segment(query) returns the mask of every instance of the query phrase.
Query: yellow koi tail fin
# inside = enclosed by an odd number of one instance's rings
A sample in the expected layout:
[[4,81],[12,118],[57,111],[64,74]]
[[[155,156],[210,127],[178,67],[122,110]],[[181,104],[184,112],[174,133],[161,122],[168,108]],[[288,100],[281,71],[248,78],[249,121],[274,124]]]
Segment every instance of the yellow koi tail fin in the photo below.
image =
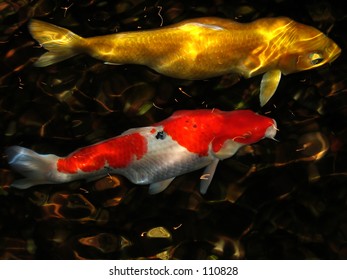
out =
[[43,67],[48,66],[67,59],[72,57],[76,55],[80,52],[80,48],[83,38],[68,30],[64,28],[51,24],[37,20],[31,20],[29,24],[29,30],[34,39],[40,44],[48,51],[44,54],[36,61],[34,65],[39,67]]

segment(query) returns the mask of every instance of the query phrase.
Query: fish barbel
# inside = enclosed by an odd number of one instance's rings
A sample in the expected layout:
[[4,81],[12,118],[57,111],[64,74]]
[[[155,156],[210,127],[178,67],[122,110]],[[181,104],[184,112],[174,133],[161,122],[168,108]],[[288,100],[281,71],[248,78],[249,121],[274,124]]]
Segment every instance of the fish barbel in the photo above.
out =
[[330,39],[317,29],[284,17],[259,19],[249,23],[240,23],[227,19],[208,17],[186,20],[179,23],[151,30],[125,32],[108,35],[87,38],[83,38],[64,28],[36,20],[30,20],[29,29],[32,35],[48,52],[44,54],[36,61],[35,65],[41,67],[47,66],[67,59],[80,53],[84,53],[110,64],[136,64],[145,65],[164,75],[176,78],[195,80],[205,79],[231,73],[236,73],[246,78],[252,77],[256,75],[263,74],[260,90],[260,100],[261,106],[265,105],[277,89],[282,73],[287,74],[318,67],[333,61],[339,56],[341,49]]
[[178,111],[168,118],[151,126],[131,129],[116,137],[77,150],[65,157],[59,157],[53,154],[43,155],[23,147],[13,146],[7,148],[6,152],[10,166],[26,178],[13,181],[12,186],[23,189],[36,185],[45,184],[57,184],[80,179],[94,180],[109,174],[116,174],[123,175],[135,184],[150,184],[149,192],[153,194],[163,191],[175,177],[205,167],[204,176],[201,181],[200,188],[201,193],[205,193],[212,180],[216,168],[219,161],[233,156],[240,147],[257,142],[264,138],[273,139],[277,131],[276,123],[273,119],[259,115],[249,110],[239,110],[227,112],[214,109],[201,109],[203,110]]

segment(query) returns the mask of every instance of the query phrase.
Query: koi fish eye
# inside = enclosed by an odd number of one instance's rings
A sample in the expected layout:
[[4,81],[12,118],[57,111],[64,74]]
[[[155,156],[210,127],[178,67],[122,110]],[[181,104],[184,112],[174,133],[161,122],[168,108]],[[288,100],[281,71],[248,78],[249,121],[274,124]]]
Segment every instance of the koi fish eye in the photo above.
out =
[[156,136],[156,139],[164,140],[166,136],[165,132],[164,131],[160,131],[156,134],[155,138]]
[[320,63],[324,60],[324,58],[322,54],[317,52],[312,52],[314,53],[309,54],[309,58],[312,65],[316,65]]

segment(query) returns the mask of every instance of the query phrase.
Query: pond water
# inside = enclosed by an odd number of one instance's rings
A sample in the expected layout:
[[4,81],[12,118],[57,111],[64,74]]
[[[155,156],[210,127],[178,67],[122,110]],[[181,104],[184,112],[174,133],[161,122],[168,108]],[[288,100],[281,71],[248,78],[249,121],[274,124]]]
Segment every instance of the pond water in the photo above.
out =
[[[1,1],[0,4],[0,212],[0,259],[347,259],[347,253],[347,126],[347,79],[346,43],[347,11],[340,1],[300,1],[300,7],[294,1],[225,1],[221,0],[189,1],[143,1],[139,0],[117,1],[90,0],[74,1]],[[84,54],[45,68],[33,67],[33,63],[44,51],[33,39],[27,29],[27,22],[33,17],[65,27],[85,37],[135,30],[147,30],[191,18],[204,16],[230,18],[242,22],[249,22],[261,17],[287,16],[299,22],[316,27],[335,41],[342,49],[342,55],[329,66],[283,76],[275,95],[265,107],[261,108],[258,103],[260,76],[246,79],[231,75],[200,81],[181,80],[165,77],[144,66],[132,65],[107,65]],[[229,110],[248,108],[276,119],[279,131],[276,137],[278,142],[267,139],[253,145],[243,147],[235,156],[220,163],[208,192],[202,196],[198,189],[201,170],[177,177],[167,190],[157,195],[148,195],[148,186],[136,186],[123,177],[114,175],[91,182],[79,181],[57,185],[45,185],[19,190],[8,187],[19,175],[9,169],[3,148],[13,145],[21,145],[43,153],[52,153],[63,156],[77,149],[120,134],[130,128],[150,125],[168,117],[177,110],[202,108]]]

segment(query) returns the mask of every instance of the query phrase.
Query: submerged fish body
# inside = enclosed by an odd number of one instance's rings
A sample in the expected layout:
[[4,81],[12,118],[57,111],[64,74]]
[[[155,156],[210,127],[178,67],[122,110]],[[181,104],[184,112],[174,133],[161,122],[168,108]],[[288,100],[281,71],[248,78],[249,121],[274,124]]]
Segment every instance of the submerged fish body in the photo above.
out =
[[24,147],[14,146],[7,148],[6,152],[10,166],[26,178],[12,182],[12,186],[23,189],[40,184],[56,184],[81,179],[93,180],[111,174],[123,175],[135,184],[150,184],[149,193],[157,193],[165,189],[175,177],[205,167],[204,178],[201,182],[200,187],[201,192],[205,193],[213,177],[214,172],[219,161],[234,155],[241,146],[254,143],[266,137],[273,139],[277,131],[276,123],[273,119],[260,115],[248,110],[241,110],[226,112],[215,109],[211,110],[178,111],[167,119],[148,127],[129,129],[119,136],[79,149],[65,157],[59,157],[55,155],[42,155]]
[[127,32],[87,38],[83,38],[66,29],[51,24],[36,20],[31,20],[29,28],[32,35],[48,52],[42,55],[35,64],[42,67],[50,65],[69,58],[80,53],[84,53],[111,64],[136,64],[145,65],[160,73],[171,77],[183,79],[204,79],[218,76],[229,73],[237,73],[246,78],[265,73],[262,80],[260,92],[260,102],[263,107],[275,92],[281,77],[281,73],[286,74],[314,68],[333,61],[337,58],[341,51],[335,43],[318,30],[285,17],[260,19],[249,23],[240,23],[226,19],[208,17],[188,20],[172,25],[152,30]]

